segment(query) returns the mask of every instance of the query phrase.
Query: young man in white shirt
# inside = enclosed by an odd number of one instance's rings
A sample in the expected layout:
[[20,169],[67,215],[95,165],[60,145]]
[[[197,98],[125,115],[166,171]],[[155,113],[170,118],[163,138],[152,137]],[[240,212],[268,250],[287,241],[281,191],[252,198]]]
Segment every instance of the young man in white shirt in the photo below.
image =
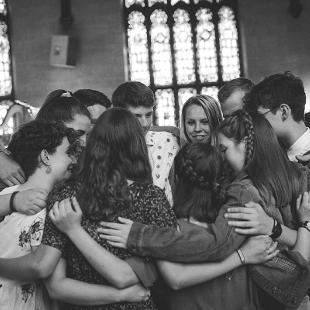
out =
[[[153,117],[155,102],[154,92],[148,87],[142,83],[133,81],[122,83],[115,91],[112,96],[112,105],[115,107],[121,107],[129,110],[137,117],[144,130],[146,142],[148,149],[149,157],[152,170],[153,183],[164,190],[169,201],[172,205],[172,193],[171,186],[173,182],[170,172],[174,158],[179,149],[178,137],[170,132],[164,131],[166,127],[160,132],[158,126],[154,132],[151,128],[153,121]],[[170,182],[169,179],[169,173],[170,175]]]
[[289,72],[281,74],[275,74],[268,77],[253,87],[250,92],[245,98],[245,108],[250,111],[254,112],[256,111],[262,114],[270,123],[278,137],[281,143],[286,150],[288,156],[291,161],[297,161],[299,156],[303,155],[310,150],[310,129],[306,127],[304,119],[304,114],[306,99],[303,83],[300,79]]

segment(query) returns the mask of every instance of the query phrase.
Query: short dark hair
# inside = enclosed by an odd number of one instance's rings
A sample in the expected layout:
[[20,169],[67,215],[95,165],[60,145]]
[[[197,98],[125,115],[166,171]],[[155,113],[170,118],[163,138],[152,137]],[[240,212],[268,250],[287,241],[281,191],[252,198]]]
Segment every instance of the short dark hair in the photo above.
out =
[[75,115],[80,114],[84,115],[90,119],[91,119],[90,113],[86,107],[80,102],[72,96],[72,93],[64,90],[59,89],[50,93],[41,107],[35,119],[39,119],[52,122],[54,121],[64,123],[73,121]]
[[58,146],[62,143],[64,137],[68,137],[68,129],[60,123],[53,123],[40,120],[34,120],[23,125],[17,132],[13,134],[12,138],[8,146],[8,149],[11,153],[13,158],[22,168],[27,178],[34,173],[39,164],[39,156],[42,150],[46,150],[49,154],[53,154]]
[[101,105],[108,109],[109,108],[111,107],[111,102],[109,98],[103,93],[99,91],[90,89],[79,89],[72,94],[76,98],[83,104],[87,107],[97,104]]
[[280,73],[269,76],[264,79],[252,88],[250,92],[245,97],[245,108],[251,112],[256,112],[259,107],[270,109],[272,113],[276,113],[275,109],[283,103],[287,104],[291,109],[293,119],[297,122],[303,120],[304,120],[304,113],[306,101],[306,96],[302,80],[289,72]]
[[127,179],[143,183],[152,183],[151,167],[149,162],[148,153],[143,130],[138,120],[132,113],[125,109],[121,108],[111,108],[103,113],[99,117],[90,134],[87,143],[81,162],[79,177],[82,183],[82,187],[78,197],[82,207],[86,206],[83,212],[93,218],[99,218],[103,216],[105,219],[114,220],[116,215],[129,206],[131,202],[130,195],[127,188]]
[[215,146],[209,144],[198,142],[185,144],[178,153],[175,158],[176,188],[175,194],[174,209],[177,218],[188,218],[192,217],[199,221],[210,223],[215,221],[220,207],[225,197],[225,192],[224,187],[220,185],[220,179],[222,183],[222,175],[223,161],[220,153]]
[[133,81],[129,81],[124,83],[117,87],[117,89],[113,92],[112,99],[112,103],[113,107],[119,107],[123,108],[128,109],[128,106],[135,107],[141,106],[146,107],[153,107],[155,104],[155,99],[153,91],[148,87],[140,82]]
[[226,101],[235,91],[240,90],[245,91],[243,92],[248,93],[250,90],[254,85],[254,84],[251,80],[246,78],[240,77],[227,82],[219,89],[218,95],[218,99],[220,103],[222,103]]

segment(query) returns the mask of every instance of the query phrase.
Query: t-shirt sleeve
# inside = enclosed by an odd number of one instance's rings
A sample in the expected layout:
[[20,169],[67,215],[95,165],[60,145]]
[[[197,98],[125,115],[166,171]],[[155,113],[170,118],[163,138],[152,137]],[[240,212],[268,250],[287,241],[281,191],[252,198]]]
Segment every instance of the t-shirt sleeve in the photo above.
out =
[[37,214],[37,215],[30,227],[30,243],[31,247],[35,247],[40,245],[42,241],[43,234],[45,222],[46,215],[46,211],[45,209],[41,211]]

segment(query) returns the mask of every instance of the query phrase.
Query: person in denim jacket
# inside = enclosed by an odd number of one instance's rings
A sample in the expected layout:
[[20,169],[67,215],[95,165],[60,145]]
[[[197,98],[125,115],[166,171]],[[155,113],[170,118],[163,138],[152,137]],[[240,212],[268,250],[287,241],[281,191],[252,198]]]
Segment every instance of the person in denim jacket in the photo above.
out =
[[[180,232],[172,229],[144,225],[137,223],[124,225],[113,223],[103,223],[112,229],[101,228],[104,238],[110,240],[113,245],[122,247],[127,246],[129,250],[141,256],[145,255],[167,260],[192,263],[197,262],[222,260],[238,248],[247,237],[239,234],[227,223],[224,215],[230,207],[242,207],[247,203],[251,201],[259,203],[268,214],[277,220],[277,226],[283,223],[282,234],[278,236],[274,235],[279,241],[284,240],[293,246],[296,242],[297,232],[290,228],[296,228],[295,224],[298,219],[288,203],[295,200],[302,191],[304,186],[300,181],[303,175],[294,164],[290,163],[280,146],[270,124],[260,115],[251,116],[243,111],[237,111],[231,116],[225,119],[219,130],[219,146],[234,172],[233,182],[227,187],[225,203],[221,208],[214,224],[210,224],[207,229],[188,223],[184,224]],[[235,270],[232,279],[240,278],[232,288],[234,299],[239,299],[244,289],[249,291],[249,296],[255,296],[259,287],[279,302],[274,307],[274,299],[268,300],[269,304],[261,306],[258,300],[254,301],[257,309],[269,307],[273,301],[272,309],[283,308],[283,305],[296,308],[303,298],[309,286],[309,270],[307,253],[302,252],[308,247],[296,249],[299,251],[284,251],[269,263],[255,266],[250,278],[248,268],[239,268]],[[240,285],[241,281],[249,281],[245,286]],[[304,229],[303,234],[308,232]]]

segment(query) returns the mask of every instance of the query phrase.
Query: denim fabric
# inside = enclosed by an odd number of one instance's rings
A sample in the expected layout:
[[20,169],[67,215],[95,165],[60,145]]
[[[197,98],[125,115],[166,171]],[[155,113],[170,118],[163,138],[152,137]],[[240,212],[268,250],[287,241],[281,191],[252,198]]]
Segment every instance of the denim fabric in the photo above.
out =
[[[148,256],[179,262],[189,262],[217,261],[223,259],[240,247],[245,237],[236,233],[227,223],[223,216],[228,208],[234,206],[242,206],[249,201],[253,201],[262,205],[266,212],[288,226],[292,227],[294,223],[291,210],[289,206],[280,209],[275,207],[272,203],[267,206],[261,198],[257,190],[245,174],[241,174],[236,179],[227,189],[227,197],[226,202],[222,207],[214,224],[210,224],[208,228],[199,227],[193,224],[185,222],[181,224],[181,232],[170,228],[161,228],[134,223],[130,232],[128,240],[128,246],[129,250],[139,255]],[[264,265],[257,265],[251,269],[251,274],[254,281],[265,291],[283,304],[289,307],[296,307],[301,301],[307,287],[309,287],[309,266],[305,260],[297,253],[285,252],[271,262]]]

